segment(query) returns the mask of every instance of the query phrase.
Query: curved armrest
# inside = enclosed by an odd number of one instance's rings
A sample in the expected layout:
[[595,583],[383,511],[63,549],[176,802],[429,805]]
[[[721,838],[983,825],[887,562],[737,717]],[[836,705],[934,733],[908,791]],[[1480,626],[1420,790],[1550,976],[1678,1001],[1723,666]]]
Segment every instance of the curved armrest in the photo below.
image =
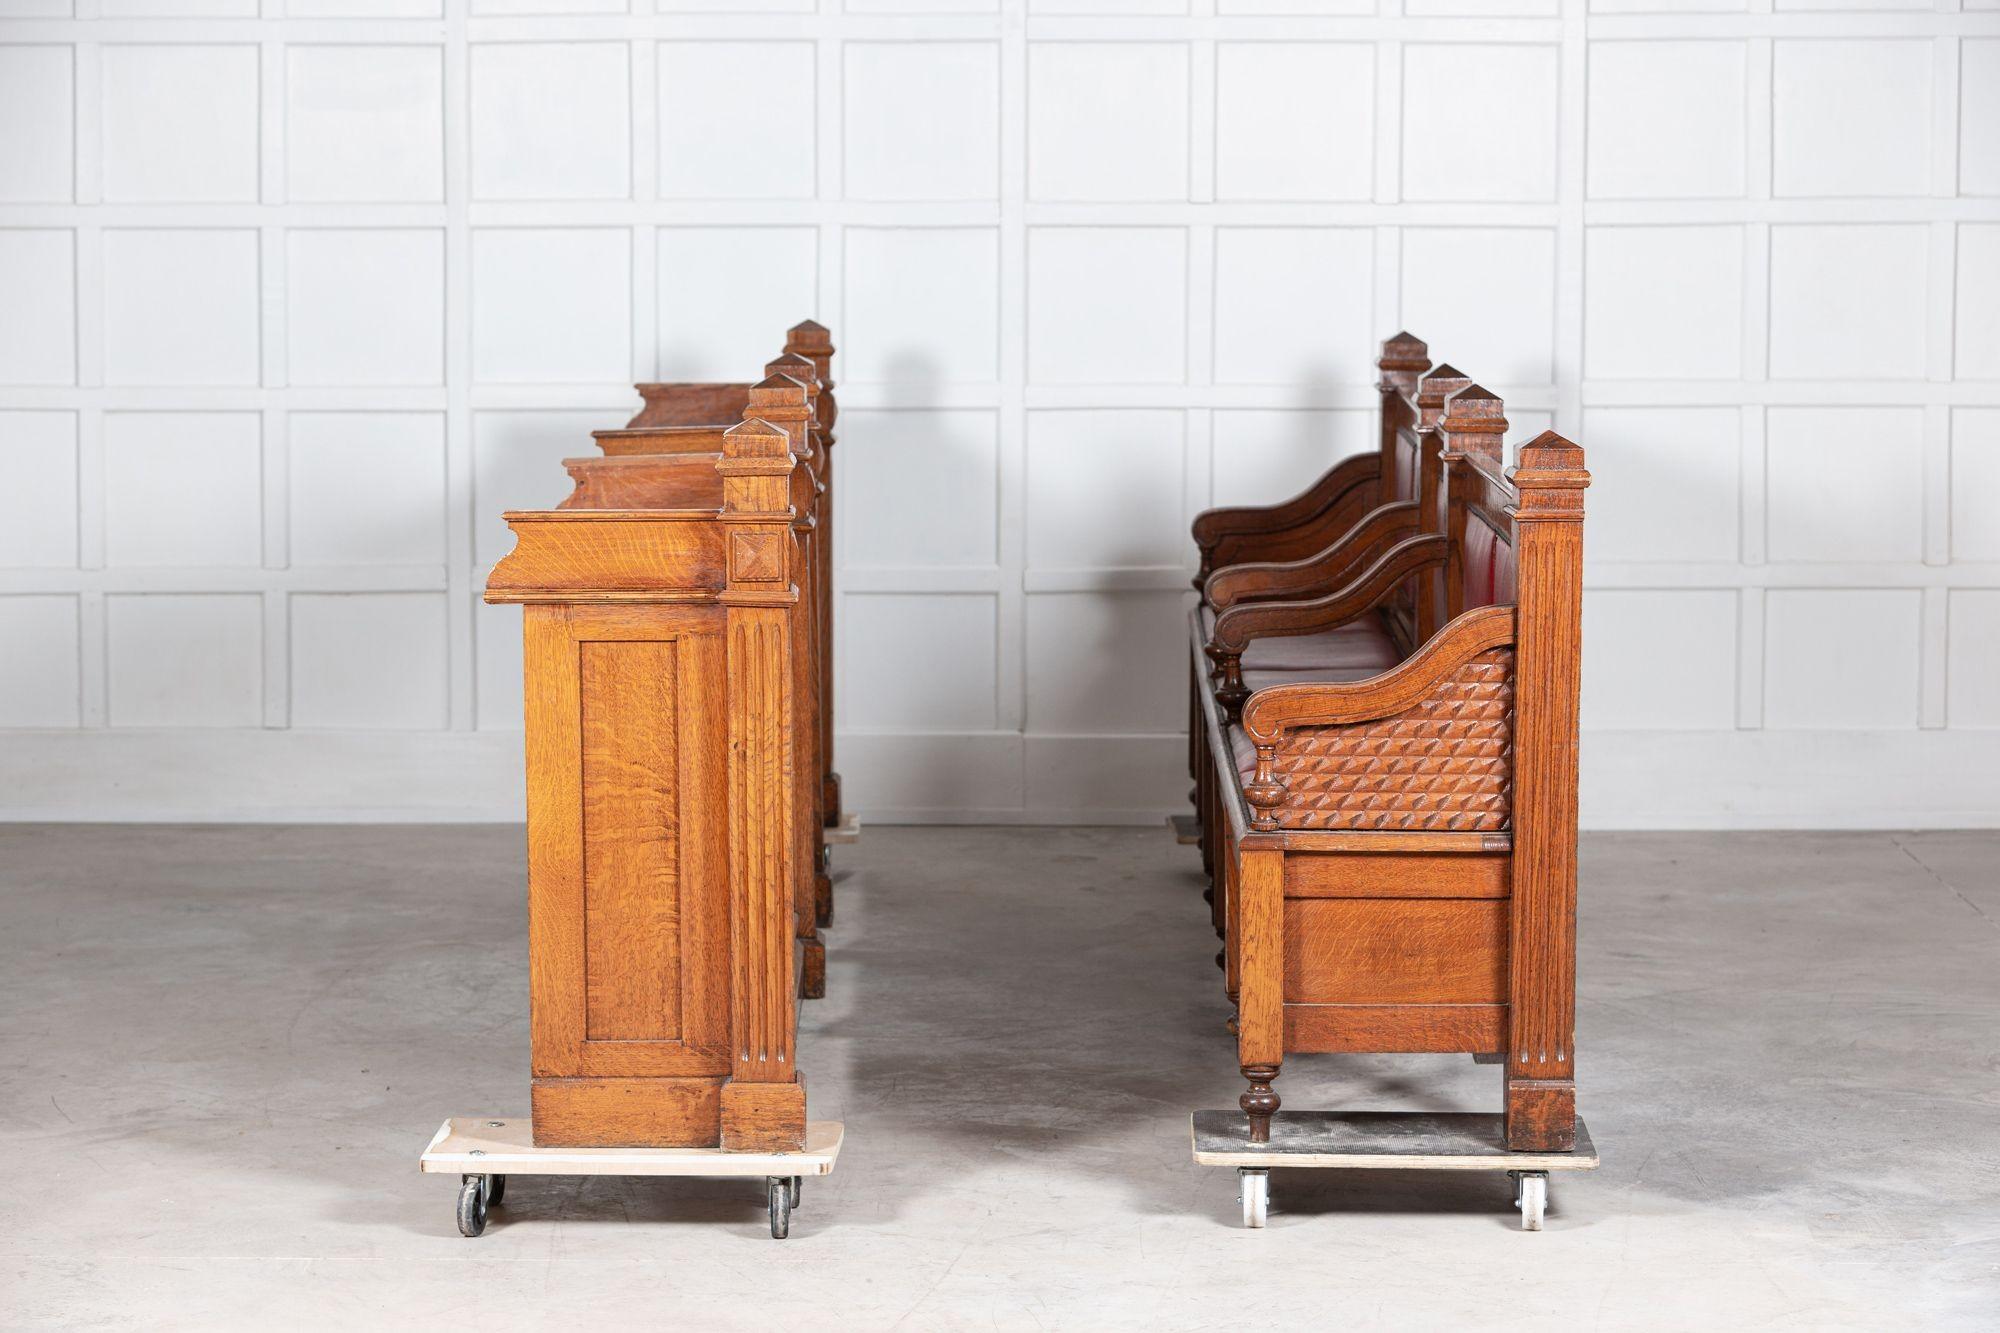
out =
[[1218,611],[1252,601],[1293,600],[1338,588],[1391,544],[1411,534],[1418,527],[1420,516],[1415,502],[1398,502],[1377,507],[1335,544],[1306,559],[1283,562],[1253,562],[1227,566],[1209,575],[1204,591],[1209,604]]
[[1347,458],[1326,472],[1306,490],[1276,505],[1223,507],[1206,510],[1195,517],[1192,530],[1197,546],[1209,551],[1226,536],[1257,533],[1293,526],[1311,519],[1357,486],[1371,484],[1380,476],[1380,454],[1370,453]]
[[1516,642],[1516,613],[1512,605],[1479,607],[1454,619],[1405,662],[1374,677],[1357,682],[1283,685],[1263,689],[1250,696],[1242,711],[1242,724],[1253,743],[1264,748],[1275,744],[1289,728],[1301,726],[1327,726],[1360,723],[1400,713],[1427,698],[1445,681],[1482,653]]
[[1444,563],[1448,540],[1438,533],[1408,537],[1388,549],[1359,576],[1339,590],[1309,601],[1255,602],[1236,606],[1218,615],[1209,646],[1210,656],[1240,657],[1243,649],[1254,639],[1311,633],[1349,622],[1383,602],[1403,580],[1420,570]]

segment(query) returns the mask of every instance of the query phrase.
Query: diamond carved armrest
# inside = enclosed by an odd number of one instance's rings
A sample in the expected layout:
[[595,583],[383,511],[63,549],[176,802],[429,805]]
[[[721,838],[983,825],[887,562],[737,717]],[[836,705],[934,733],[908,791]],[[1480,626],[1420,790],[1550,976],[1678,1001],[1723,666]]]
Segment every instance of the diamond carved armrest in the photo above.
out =
[[1255,769],[1242,788],[1256,829],[1297,828],[1499,832],[1512,822],[1516,615],[1512,606],[1492,606],[1470,611],[1445,627],[1423,649],[1396,668],[1362,682],[1275,686],[1253,694],[1243,709],[1243,725],[1256,753]]

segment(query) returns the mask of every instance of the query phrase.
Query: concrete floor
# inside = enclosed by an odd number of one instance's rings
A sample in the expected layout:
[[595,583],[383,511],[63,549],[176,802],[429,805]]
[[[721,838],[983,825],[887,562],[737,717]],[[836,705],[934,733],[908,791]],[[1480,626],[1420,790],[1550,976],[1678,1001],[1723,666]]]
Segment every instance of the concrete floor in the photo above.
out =
[[[416,1174],[415,1157],[444,1115],[521,1111],[527,1070],[521,833],[515,828],[17,827],[0,831],[0,1121],[9,1152],[0,1193],[0,1326],[184,1328],[1197,1329],[1579,1327],[1986,1328],[2000,1327],[2000,834],[1598,835],[1585,842],[1581,1034],[1583,1106],[1606,1164],[1597,1175],[1556,1180],[1548,1232],[1520,1234],[1502,1176],[1277,1172],[1270,1229],[1239,1229],[1231,1173],[1189,1163],[1187,1110],[1231,1104],[1239,1090],[1193,854],[1161,830],[873,829],[843,851],[829,1000],[809,1007],[803,1046],[815,1117],[844,1119],[849,1141],[836,1176],[808,1184],[790,1242],[770,1241],[752,1183],[516,1178],[483,1239],[460,1239],[450,1217],[455,1181]],[[1496,1109],[1498,1074],[1461,1056],[1294,1059],[1279,1084],[1289,1106]]]

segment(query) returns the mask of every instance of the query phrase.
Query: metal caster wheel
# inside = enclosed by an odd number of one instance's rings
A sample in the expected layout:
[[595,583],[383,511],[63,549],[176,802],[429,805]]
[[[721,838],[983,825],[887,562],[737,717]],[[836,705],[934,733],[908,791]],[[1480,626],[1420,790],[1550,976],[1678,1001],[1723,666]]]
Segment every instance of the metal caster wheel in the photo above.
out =
[[1514,1172],[1516,1187],[1516,1206],[1522,1212],[1521,1225],[1524,1231],[1542,1231],[1547,1200],[1548,1176],[1547,1172]]
[[775,1239],[785,1239],[788,1235],[794,1196],[791,1178],[773,1176],[767,1179],[767,1197],[771,1236]]
[[1239,1168],[1239,1190],[1242,1207],[1243,1225],[1251,1229],[1265,1228],[1268,1212],[1269,1184],[1269,1170],[1260,1168]]
[[489,1202],[488,1176],[468,1174],[462,1177],[462,1184],[457,1206],[457,1222],[461,1234],[469,1239],[482,1235],[487,1222]]

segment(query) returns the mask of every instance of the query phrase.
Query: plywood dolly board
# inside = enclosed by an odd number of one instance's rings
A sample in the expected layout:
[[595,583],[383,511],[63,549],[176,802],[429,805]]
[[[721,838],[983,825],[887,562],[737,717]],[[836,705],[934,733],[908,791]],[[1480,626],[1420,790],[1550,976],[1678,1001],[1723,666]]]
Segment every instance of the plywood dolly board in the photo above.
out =
[[861,831],[861,822],[858,813],[847,812],[839,824],[825,829],[824,840],[827,845],[847,845],[859,843]]
[[1272,1119],[1270,1143],[1251,1144],[1247,1118],[1239,1111],[1195,1111],[1190,1118],[1195,1163],[1237,1167],[1245,1227],[1262,1228],[1267,1217],[1270,1168],[1381,1169],[1479,1171],[1505,1171],[1515,1182],[1515,1206],[1521,1210],[1523,1230],[1541,1231],[1550,1172],[1594,1170],[1600,1162],[1584,1121],[1578,1119],[1576,1148],[1569,1152],[1511,1152],[1504,1147],[1503,1116],[1483,1113],[1336,1112],[1284,1111]]
[[462,1235],[473,1238],[484,1232],[489,1208],[501,1204],[508,1175],[581,1175],[723,1177],[766,1177],[771,1235],[779,1240],[787,1237],[791,1212],[799,1205],[802,1177],[831,1174],[843,1143],[844,1127],[839,1121],[808,1122],[804,1149],[794,1152],[743,1152],[709,1148],[552,1148],[533,1145],[530,1119],[526,1115],[512,1118],[456,1117],[444,1122],[420,1158],[420,1172],[461,1175],[456,1218]]

